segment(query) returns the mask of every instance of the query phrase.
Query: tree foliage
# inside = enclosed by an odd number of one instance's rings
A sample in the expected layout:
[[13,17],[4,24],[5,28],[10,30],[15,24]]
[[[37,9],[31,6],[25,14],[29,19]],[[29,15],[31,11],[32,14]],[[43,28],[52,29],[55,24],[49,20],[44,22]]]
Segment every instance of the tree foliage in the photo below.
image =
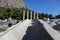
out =
[[[23,16],[23,12],[24,10],[26,14],[25,15],[26,19],[27,17],[27,11],[29,11],[29,18],[30,20],[31,11],[32,11],[32,15],[34,18],[34,11],[33,11],[27,8],[8,8],[0,7],[0,19],[4,20],[2,19],[8,19],[10,17],[17,20],[22,20]],[[39,13],[38,17],[39,15],[39,19],[41,19],[45,17],[48,18],[53,19],[51,18],[58,18],[59,20],[60,16],[60,15],[57,15],[54,17],[53,16],[52,14],[45,13],[47,14],[43,13]],[[36,15],[37,17],[37,12]]]
[[56,15],[55,18],[60,19],[60,15]]

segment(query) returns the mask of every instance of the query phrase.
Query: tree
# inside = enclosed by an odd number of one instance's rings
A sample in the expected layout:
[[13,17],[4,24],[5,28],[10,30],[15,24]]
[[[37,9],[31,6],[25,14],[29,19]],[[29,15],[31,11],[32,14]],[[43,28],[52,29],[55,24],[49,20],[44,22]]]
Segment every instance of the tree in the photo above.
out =
[[60,15],[56,15],[55,17],[56,19],[60,19]]

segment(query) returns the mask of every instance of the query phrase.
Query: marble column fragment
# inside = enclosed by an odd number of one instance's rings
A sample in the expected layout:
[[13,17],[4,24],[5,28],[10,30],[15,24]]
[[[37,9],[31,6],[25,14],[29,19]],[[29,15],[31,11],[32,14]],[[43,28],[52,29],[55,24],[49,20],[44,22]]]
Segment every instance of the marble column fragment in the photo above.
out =
[[35,11],[34,13],[34,20],[35,18]]
[[37,14],[37,20],[38,18],[38,12]]
[[23,22],[25,19],[25,11],[23,11]]
[[32,12],[31,10],[31,14],[30,18],[32,19]]
[[27,19],[29,19],[29,11],[27,11]]

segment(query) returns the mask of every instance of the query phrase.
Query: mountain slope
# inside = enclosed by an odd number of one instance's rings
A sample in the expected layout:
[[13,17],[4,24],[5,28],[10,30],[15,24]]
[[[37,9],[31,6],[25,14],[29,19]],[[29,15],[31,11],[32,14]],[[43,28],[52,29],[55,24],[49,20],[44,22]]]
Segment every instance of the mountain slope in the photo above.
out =
[[23,0],[0,0],[0,7],[12,7],[16,8],[25,7]]

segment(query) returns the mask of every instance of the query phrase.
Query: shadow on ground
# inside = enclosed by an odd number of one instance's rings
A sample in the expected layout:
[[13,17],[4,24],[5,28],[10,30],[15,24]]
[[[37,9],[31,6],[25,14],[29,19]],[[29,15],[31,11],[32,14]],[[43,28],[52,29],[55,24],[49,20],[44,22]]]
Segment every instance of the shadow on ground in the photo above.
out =
[[60,31],[60,24],[56,24],[58,25],[53,26],[53,29]]
[[53,39],[48,33],[43,26],[44,25],[37,20],[31,22],[34,22],[32,23],[33,25],[28,27],[27,32],[26,30],[26,35],[24,36],[22,40],[53,40]]

